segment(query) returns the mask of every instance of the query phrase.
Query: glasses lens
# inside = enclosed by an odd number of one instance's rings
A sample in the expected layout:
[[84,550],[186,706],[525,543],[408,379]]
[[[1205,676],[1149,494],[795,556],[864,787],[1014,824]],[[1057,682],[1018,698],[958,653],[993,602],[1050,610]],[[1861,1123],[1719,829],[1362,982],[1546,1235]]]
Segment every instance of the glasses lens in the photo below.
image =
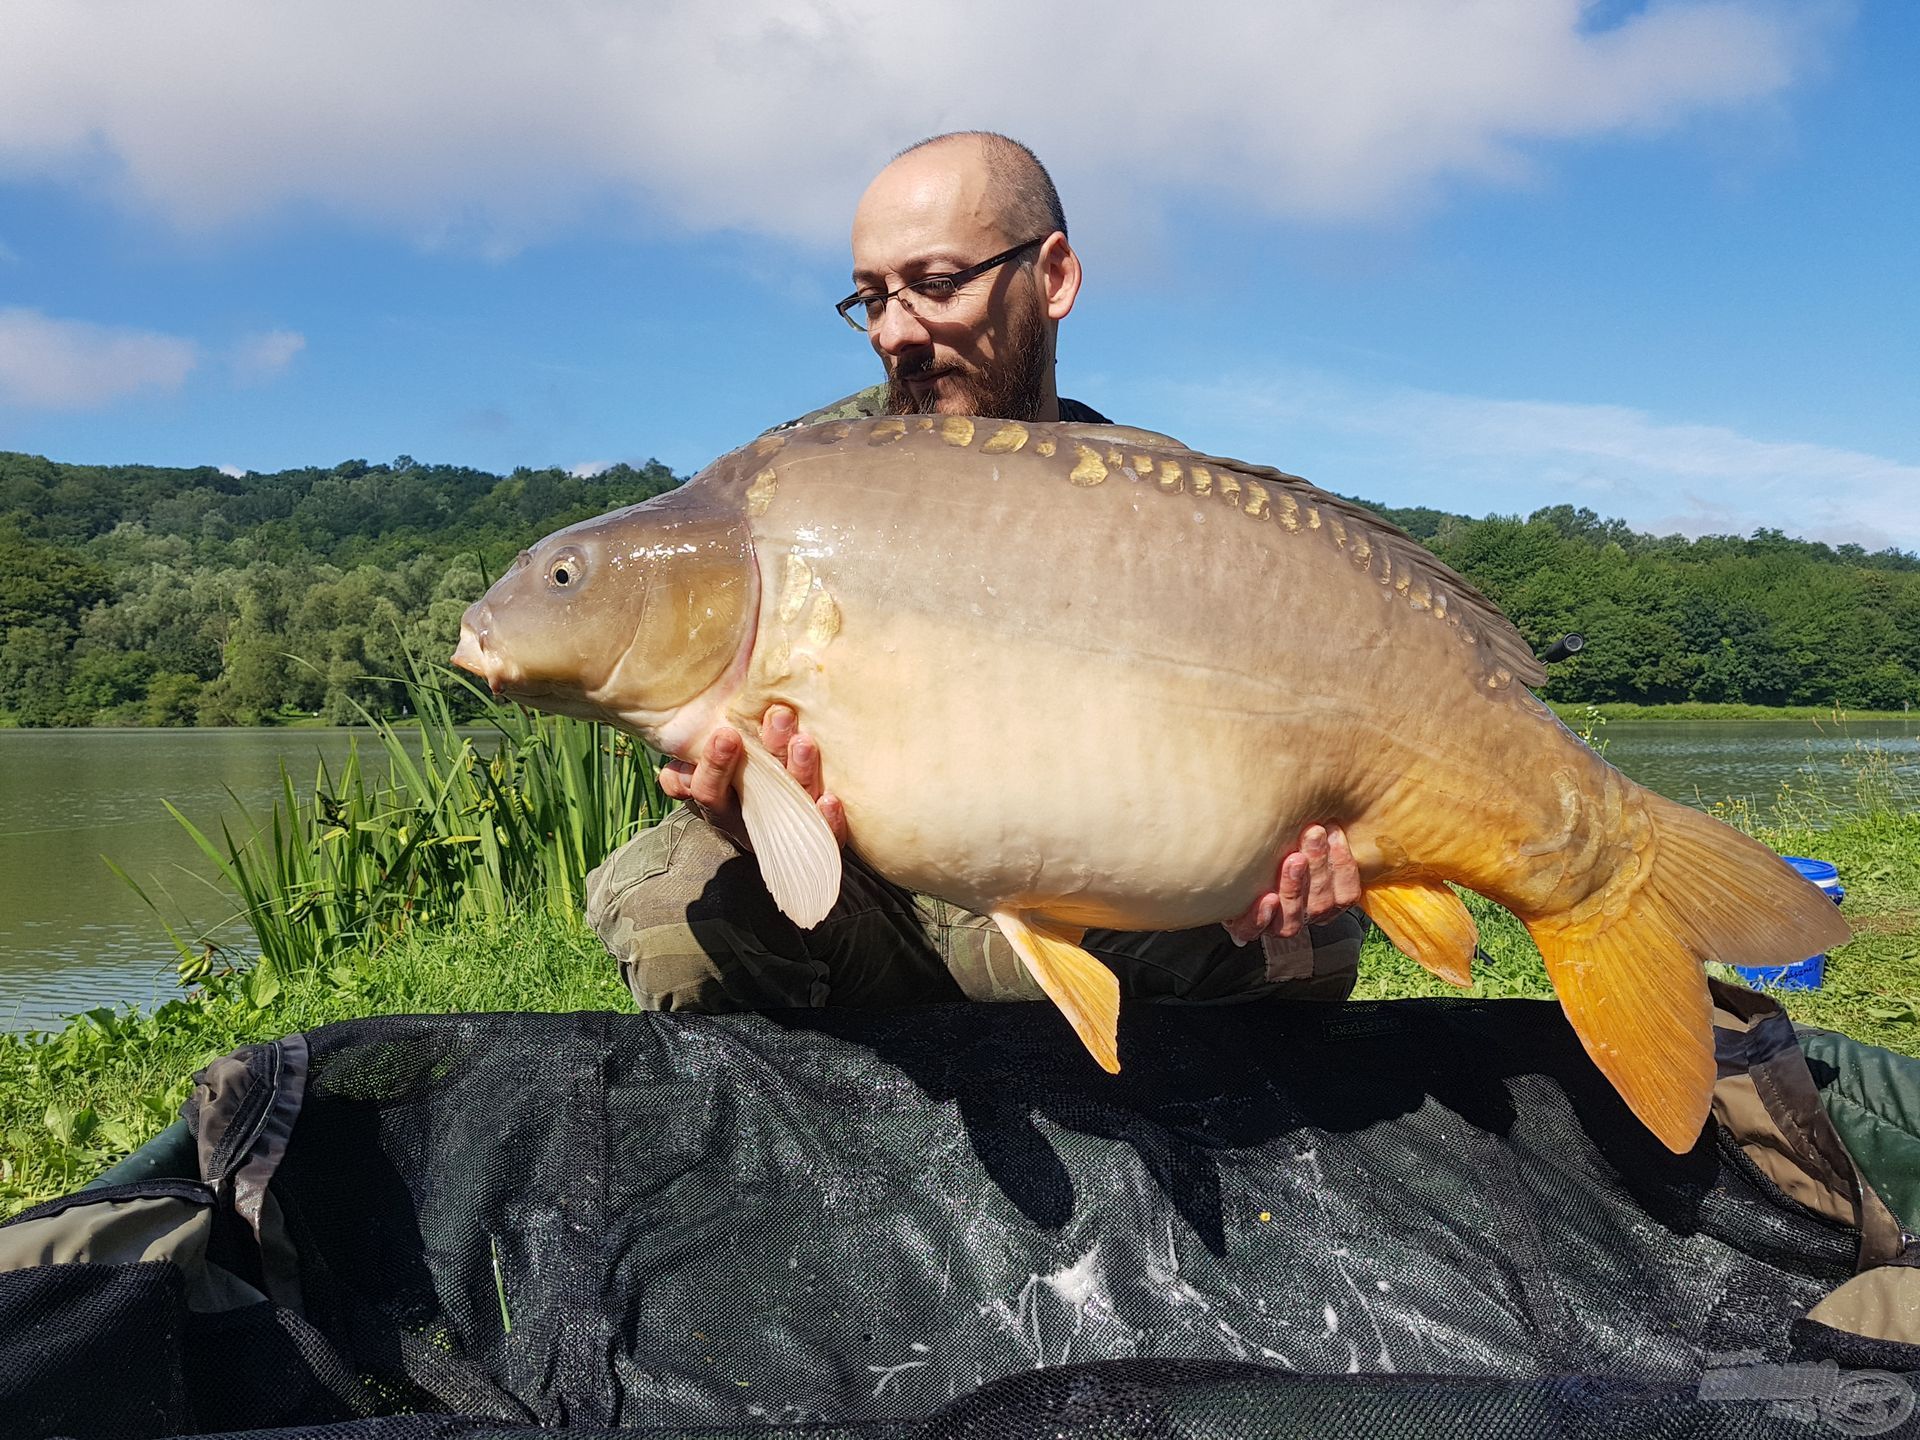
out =
[[927,277],[908,288],[901,298],[917,316],[938,316],[953,307],[965,282],[944,275]]

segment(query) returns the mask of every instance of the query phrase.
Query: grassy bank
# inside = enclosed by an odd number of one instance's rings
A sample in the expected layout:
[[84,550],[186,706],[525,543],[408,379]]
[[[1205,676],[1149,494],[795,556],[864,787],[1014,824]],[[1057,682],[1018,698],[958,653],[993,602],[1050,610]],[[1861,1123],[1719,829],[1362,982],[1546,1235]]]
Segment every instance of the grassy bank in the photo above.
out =
[[1779,720],[1841,725],[1854,721],[1911,720],[1920,725],[1920,711],[1845,709],[1833,706],[1775,706],[1731,703],[1681,702],[1658,704],[1611,702],[1592,704],[1548,702],[1563,721],[1577,729],[1584,720],[1596,718],[1602,721],[1666,720],[1673,721],[1715,720]]
[[242,975],[211,977],[188,998],[173,1001],[148,1016],[101,1009],[76,1018],[60,1032],[42,1035],[0,1035],[0,1217],[77,1187],[172,1122],[190,1089],[192,1072],[240,1046],[342,1019],[369,1015],[499,1011],[555,1011],[632,1008],[598,939],[578,920],[538,912],[509,918],[484,918],[411,931],[376,954],[361,952],[327,968],[290,973],[264,989]]

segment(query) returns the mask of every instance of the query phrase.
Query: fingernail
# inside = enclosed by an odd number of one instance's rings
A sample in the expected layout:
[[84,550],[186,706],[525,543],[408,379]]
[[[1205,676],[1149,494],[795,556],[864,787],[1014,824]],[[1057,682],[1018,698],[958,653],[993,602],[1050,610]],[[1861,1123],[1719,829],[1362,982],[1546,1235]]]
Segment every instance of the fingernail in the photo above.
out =
[[771,728],[778,733],[785,733],[791,731],[794,727],[794,718],[792,712],[783,707],[775,709],[769,717],[769,723]]

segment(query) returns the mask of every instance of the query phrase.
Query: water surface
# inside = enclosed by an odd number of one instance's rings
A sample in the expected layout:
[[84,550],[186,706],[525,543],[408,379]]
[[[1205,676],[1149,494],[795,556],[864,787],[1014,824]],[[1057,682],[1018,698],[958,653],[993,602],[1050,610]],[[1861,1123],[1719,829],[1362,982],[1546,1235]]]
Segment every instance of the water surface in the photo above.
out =
[[232,915],[233,901],[208,883],[215,871],[162,806],[169,799],[219,844],[221,820],[248,834],[243,806],[258,818],[269,814],[283,761],[299,787],[309,787],[322,757],[337,771],[355,732],[344,730],[235,729],[179,730],[0,730],[0,1029],[40,1026],[100,1004],[148,1004],[177,995],[172,966],[176,957],[158,918],[104,863],[107,855],[159,902],[171,923],[189,934]]
[[1670,797],[1703,809],[1732,798],[1745,798],[1763,812],[1771,808],[1784,782],[1800,788],[1816,783],[1834,800],[1851,798],[1853,773],[1864,750],[1877,749],[1889,757],[1907,782],[1920,787],[1920,712],[1909,720],[1833,722],[1786,721],[1616,721],[1599,728],[1607,759],[1641,784]]

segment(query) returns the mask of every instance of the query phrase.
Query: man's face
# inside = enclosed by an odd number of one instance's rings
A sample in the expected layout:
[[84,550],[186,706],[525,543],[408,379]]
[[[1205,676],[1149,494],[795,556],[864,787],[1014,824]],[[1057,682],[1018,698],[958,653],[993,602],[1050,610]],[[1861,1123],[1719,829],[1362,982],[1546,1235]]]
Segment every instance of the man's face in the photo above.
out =
[[[871,326],[868,337],[888,371],[890,412],[969,414],[1034,421],[1045,400],[1052,356],[1045,306],[1031,270],[1032,250],[970,282],[939,315],[912,314],[896,299]],[[984,164],[969,146],[938,146],[902,157],[877,178],[861,202],[853,228],[854,285],[860,292],[891,291],[905,283],[971,266],[1033,236],[1006,234],[990,201]]]

